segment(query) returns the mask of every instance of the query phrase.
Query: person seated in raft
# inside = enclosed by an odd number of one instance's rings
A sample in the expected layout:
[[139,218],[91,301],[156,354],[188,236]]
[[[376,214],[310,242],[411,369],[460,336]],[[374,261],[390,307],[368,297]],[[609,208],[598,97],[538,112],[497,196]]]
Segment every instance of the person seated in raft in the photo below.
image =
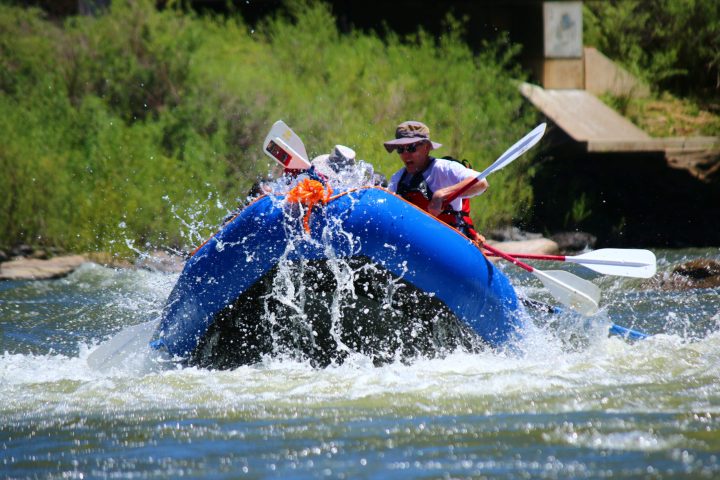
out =
[[342,171],[350,167],[354,166],[356,154],[354,150],[343,145],[336,145],[331,154],[319,155],[312,160],[310,169],[305,171],[293,170],[284,170],[280,167],[276,166],[267,176],[257,179],[250,188],[243,203],[237,208],[227,214],[222,221],[222,227],[236,216],[240,211],[259,197],[271,193],[275,190],[287,190],[302,174],[325,184],[328,180],[337,178]]
[[444,209],[445,201],[479,175],[478,171],[468,168],[456,161],[436,158],[430,155],[431,150],[439,148],[443,145],[430,139],[430,129],[424,124],[418,121],[406,121],[396,127],[395,139],[383,143],[388,152],[397,151],[404,166],[391,177],[388,189],[452,226],[472,240],[482,244],[486,239],[475,230],[469,211],[469,201],[463,208],[463,200],[484,193],[489,185],[485,178],[464,192],[461,197],[455,199]]
[[329,179],[335,178],[344,170],[355,165],[356,153],[353,149],[343,145],[336,145],[330,154],[323,154],[314,158],[310,163],[317,173]]
[[[311,164],[315,172],[329,182],[340,180],[341,176],[345,173],[356,167],[356,153],[352,148],[342,145],[336,145],[330,154],[319,155],[312,160]],[[387,179],[382,175],[371,171],[370,183],[374,185],[387,186]],[[366,176],[365,181],[368,181]],[[359,174],[363,172],[356,172]]]
[[[263,195],[279,191],[289,190],[294,183],[307,176],[324,184],[328,182],[339,181],[341,176],[356,167],[356,153],[352,148],[337,144],[330,154],[319,155],[312,160],[310,169],[304,171],[294,170],[285,170],[277,167],[265,177],[256,179],[249,191],[243,203],[236,209],[228,213],[223,219],[221,225],[225,225],[231,220],[244,208],[257,198]],[[387,187],[387,180],[383,175],[373,172],[371,166],[363,164],[369,168],[370,176],[369,180],[372,185]],[[367,172],[360,171],[356,173],[361,176],[363,182],[367,182]]]

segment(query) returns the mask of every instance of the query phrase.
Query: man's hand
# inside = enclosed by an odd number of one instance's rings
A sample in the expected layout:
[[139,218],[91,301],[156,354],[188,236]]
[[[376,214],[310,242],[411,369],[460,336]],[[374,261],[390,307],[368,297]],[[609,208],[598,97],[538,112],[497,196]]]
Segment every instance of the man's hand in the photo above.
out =
[[428,206],[428,212],[433,215],[437,217],[443,210],[444,196],[441,194],[442,190],[440,190],[434,194]]
[[[454,185],[437,190],[434,194],[428,206],[428,210],[432,215],[437,216],[446,208],[450,205],[445,205],[445,204],[449,198],[453,197],[455,192],[464,188],[468,184],[472,184],[476,178],[472,177],[464,180]],[[463,197],[471,197],[483,193],[488,187],[488,183],[486,179],[483,179],[467,189],[463,195]]]

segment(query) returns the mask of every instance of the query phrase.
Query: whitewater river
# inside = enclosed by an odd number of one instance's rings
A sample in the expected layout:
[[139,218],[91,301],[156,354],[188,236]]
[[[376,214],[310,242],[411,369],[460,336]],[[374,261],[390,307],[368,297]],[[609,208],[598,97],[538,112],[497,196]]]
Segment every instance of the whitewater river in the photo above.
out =
[[[570,270],[598,284],[603,291],[602,312],[589,320],[572,315],[549,318],[536,313],[523,341],[510,352],[458,353],[445,358],[374,367],[368,359],[354,357],[341,366],[318,370],[307,364],[277,359],[231,371],[174,368],[152,361],[141,350],[110,371],[94,371],[85,360],[97,345],[124,327],[156,318],[178,275],[138,270],[113,270],[88,263],[64,280],[0,283],[0,478],[405,478],[528,477],[551,478],[720,478],[720,289],[667,292],[645,286],[642,280],[599,276],[579,267]],[[720,259],[719,249],[657,251],[659,272],[668,272],[674,264],[697,257]],[[502,266],[520,291],[546,302],[552,301],[533,277],[509,265]],[[610,321],[654,334],[650,339],[633,343],[605,334]]]

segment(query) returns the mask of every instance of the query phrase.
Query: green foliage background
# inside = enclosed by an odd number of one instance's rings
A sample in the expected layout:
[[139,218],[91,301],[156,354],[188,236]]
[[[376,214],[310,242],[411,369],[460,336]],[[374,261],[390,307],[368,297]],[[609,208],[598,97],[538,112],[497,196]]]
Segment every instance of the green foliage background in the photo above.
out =
[[714,0],[584,0],[584,44],[594,46],[614,60],[623,63],[631,72],[640,77],[656,89],[670,90],[676,94],[694,96],[700,104],[713,104],[717,111],[720,100],[720,1]]
[[[533,126],[532,112],[525,111],[514,80],[521,76],[512,61],[517,49],[501,41],[489,45],[475,56],[462,40],[463,23],[448,17],[447,34],[437,40],[421,30],[410,38],[357,32],[340,34],[328,7],[321,3],[291,2],[285,12],[251,29],[239,16],[213,17],[167,9],[159,12],[148,0],[116,1],[108,12],[98,17],[70,17],[60,24],[46,20],[39,10],[0,5],[0,129],[4,137],[0,145],[0,245],[23,243],[50,245],[76,251],[102,249],[126,255],[133,248],[172,246],[187,250],[213,232],[220,218],[238,203],[258,174],[265,174],[271,165],[261,151],[261,142],[274,121],[281,117],[302,137],[311,155],[328,152],[336,142],[349,145],[388,177],[401,166],[398,158],[385,152],[381,142],[391,137],[398,122],[416,118],[430,124],[434,137],[446,145],[439,153],[469,158],[477,169],[487,165]],[[483,228],[511,220],[524,212],[531,200],[527,164],[530,155],[491,178],[491,191],[474,202],[477,219]]]

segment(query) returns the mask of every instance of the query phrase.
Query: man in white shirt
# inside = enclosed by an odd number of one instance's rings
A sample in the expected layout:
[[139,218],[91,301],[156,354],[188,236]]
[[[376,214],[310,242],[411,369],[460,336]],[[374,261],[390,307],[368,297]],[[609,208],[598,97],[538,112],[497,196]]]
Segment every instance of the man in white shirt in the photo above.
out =
[[453,200],[449,205],[445,205],[447,199],[473,181],[480,173],[455,161],[434,158],[430,154],[431,150],[439,148],[441,144],[431,141],[429,128],[423,123],[416,121],[406,121],[397,126],[394,139],[383,143],[388,152],[397,151],[405,165],[391,177],[388,188],[412,203],[459,230],[473,240],[481,238],[474,229],[469,214],[469,204],[463,205],[463,200],[483,193],[489,187],[488,182],[484,179],[463,192],[462,196]]

